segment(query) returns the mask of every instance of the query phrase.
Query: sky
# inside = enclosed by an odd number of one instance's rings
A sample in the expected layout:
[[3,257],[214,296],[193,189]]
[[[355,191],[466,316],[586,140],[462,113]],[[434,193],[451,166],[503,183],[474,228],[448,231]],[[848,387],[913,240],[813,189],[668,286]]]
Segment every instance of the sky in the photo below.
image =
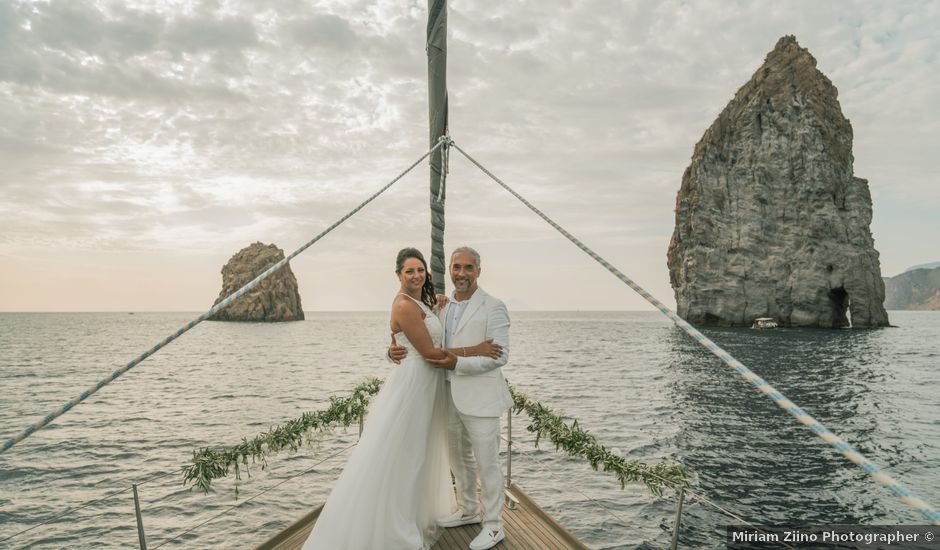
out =
[[[0,311],[206,311],[221,290],[221,267],[231,255],[254,241],[273,242],[290,254],[394,178],[427,150],[426,3],[403,0],[295,1],[32,1],[0,0]],[[783,34],[793,34],[837,87],[843,112],[854,127],[855,176],[868,179],[874,202],[873,234],[885,277],[940,258],[935,239],[940,229],[937,153],[940,149],[940,2],[698,1],[557,1],[453,0],[449,5],[448,74],[451,134],[455,142],[536,206],[670,307],[675,304],[665,256],[673,229],[676,194],[696,142]],[[471,244],[483,255],[481,285],[516,310],[644,310],[649,305],[454,151],[448,179],[446,249]],[[383,195],[291,262],[305,310],[386,310],[398,287],[393,264],[398,249],[413,245],[429,253],[428,168],[424,162]]]

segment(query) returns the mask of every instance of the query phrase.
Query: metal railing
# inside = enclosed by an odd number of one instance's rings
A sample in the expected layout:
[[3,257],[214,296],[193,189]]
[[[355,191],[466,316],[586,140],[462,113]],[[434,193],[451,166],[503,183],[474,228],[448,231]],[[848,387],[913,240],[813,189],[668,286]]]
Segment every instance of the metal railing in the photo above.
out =
[[[67,509],[53,516],[0,540],[0,543],[6,542],[43,526],[49,525],[78,511],[93,505],[113,498],[125,493],[130,489],[133,493],[134,509],[138,537],[139,549],[147,550],[148,546],[143,520],[143,511],[141,507],[139,487],[144,484],[171,474],[181,474],[181,469],[159,473],[150,477],[115,490],[101,497],[87,501],[81,504]],[[291,480],[309,473],[326,461],[341,455],[353,447],[355,442],[320,460],[315,464],[301,472],[287,477],[247,499],[242,500],[217,514],[159,543],[154,549],[161,547],[225,515],[246,503],[251,501]],[[360,414],[359,421],[359,438],[362,434],[364,417]],[[120,481],[127,481],[126,477]]]
[[[519,501],[508,491],[512,484],[512,454],[513,450],[512,423],[513,412],[511,408],[507,413],[507,436],[502,438],[507,443],[507,464],[506,487],[505,492],[509,508],[514,510]],[[681,487],[677,491],[678,495],[678,499],[670,550],[676,550],[677,546],[679,532],[685,492],[685,488]],[[618,516],[612,514],[620,523],[627,524],[624,520]],[[583,496],[596,503],[596,500],[581,492]]]
[[[143,521],[143,512],[140,504],[139,487],[145,483],[179,472],[174,470],[160,473],[126,487],[113,491],[102,497],[68,509],[63,512],[4,539],[0,539],[1,543],[37,528],[51,523],[83,508],[119,495],[131,488],[133,495],[135,516],[140,550],[147,550],[148,546]],[[502,438],[506,443],[506,477],[505,492],[508,507],[515,510],[520,501],[509,491],[512,484],[513,455],[518,453],[529,458],[549,475],[556,477],[538,458],[524,451],[516,451],[516,443],[513,438],[512,419],[513,414],[511,409],[507,414],[507,436]],[[163,546],[229,513],[244,504],[251,501],[291,480],[311,472],[322,463],[351,449],[354,443],[334,453],[301,472],[288,477],[250,497],[191,527],[160,543],[155,548]],[[702,495],[681,487],[677,489],[677,500],[675,518],[671,535],[670,550],[677,550],[683,509],[686,495],[715,509],[724,515],[741,523],[757,528],[739,516],[714,503]],[[574,490],[590,501],[602,508],[620,523],[629,527],[628,523],[597,500],[575,486]],[[361,438],[364,425],[364,416],[360,414],[358,434]]]
[[139,542],[141,550],[147,550],[146,537],[144,530],[143,522],[138,493],[137,484],[132,484],[136,518]]
[[[678,546],[682,515],[685,502],[687,496],[715,510],[719,513],[742,524],[750,527],[761,533],[767,533],[763,529],[712,501],[703,495],[681,486],[673,487],[676,491],[676,506],[669,550],[677,550]],[[512,427],[512,419],[513,413],[511,409],[507,414],[507,437],[500,437],[507,443],[507,460],[506,493],[510,509],[514,509],[518,501],[509,491],[512,480],[511,474],[512,468],[513,449],[516,445],[513,438]],[[629,528],[629,523],[598,500],[592,497],[576,486],[571,487],[586,499],[599,507],[621,524]],[[553,478],[566,483],[555,476],[553,472],[542,463],[544,461],[524,451],[520,451],[521,455],[531,459],[537,466]],[[793,549],[793,547],[781,541],[780,546]],[[650,473],[668,485],[669,481]],[[571,485],[569,479],[567,484]]]

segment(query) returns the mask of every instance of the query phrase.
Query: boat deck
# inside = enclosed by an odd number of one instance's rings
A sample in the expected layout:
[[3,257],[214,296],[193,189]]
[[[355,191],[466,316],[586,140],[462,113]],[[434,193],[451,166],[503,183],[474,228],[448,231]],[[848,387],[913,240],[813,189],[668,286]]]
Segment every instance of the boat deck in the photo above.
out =
[[[500,550],[542,550],[547,548],[556,549],[587,549],[588,547],[579,541],[566,529],[550,516],[517,485],[512,484],[508,491],[518,502],[513,508],[508,503],[504,508],[503,519],[506,532],[506,539],[493,548]],[[255,550],[299,550],[308,536],[322,508],[321,505],[263,544]],[[482,527],[478,524],[446,529],[442,537],[432,549],[436,550],[465,550]]]

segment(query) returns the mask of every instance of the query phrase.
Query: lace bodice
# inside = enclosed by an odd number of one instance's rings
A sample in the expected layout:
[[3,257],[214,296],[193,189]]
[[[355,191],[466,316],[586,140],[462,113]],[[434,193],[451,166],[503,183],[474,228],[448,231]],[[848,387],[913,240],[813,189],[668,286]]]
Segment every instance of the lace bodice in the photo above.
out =
[[[425,304],[405,294],[400,294],[416,303],[422,310],[425,315],[424,320],[426,326],[431,337],[432,342],[435,347],[441,347],[443,339],[443,327],[437,315]],[[394,334],[397,343],[407,348],[409,352],[407,357],[420,356],[403,331],[399,331]]]

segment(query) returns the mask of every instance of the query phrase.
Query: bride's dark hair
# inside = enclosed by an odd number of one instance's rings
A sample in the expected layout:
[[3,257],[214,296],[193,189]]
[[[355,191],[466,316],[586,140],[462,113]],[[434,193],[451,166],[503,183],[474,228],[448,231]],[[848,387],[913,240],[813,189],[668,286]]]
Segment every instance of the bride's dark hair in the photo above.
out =
[[431,273],[421,252],[415,248],[409,247],[399,251],[396,260],[396,268],[395,272],[400,275],[405,261],[409,258],[415,258],[421,261],[425,269],[426,275],[426,279],[422,288],[421,301],[426,304],[429,308],[434,308],[436,304],[436,297]]

